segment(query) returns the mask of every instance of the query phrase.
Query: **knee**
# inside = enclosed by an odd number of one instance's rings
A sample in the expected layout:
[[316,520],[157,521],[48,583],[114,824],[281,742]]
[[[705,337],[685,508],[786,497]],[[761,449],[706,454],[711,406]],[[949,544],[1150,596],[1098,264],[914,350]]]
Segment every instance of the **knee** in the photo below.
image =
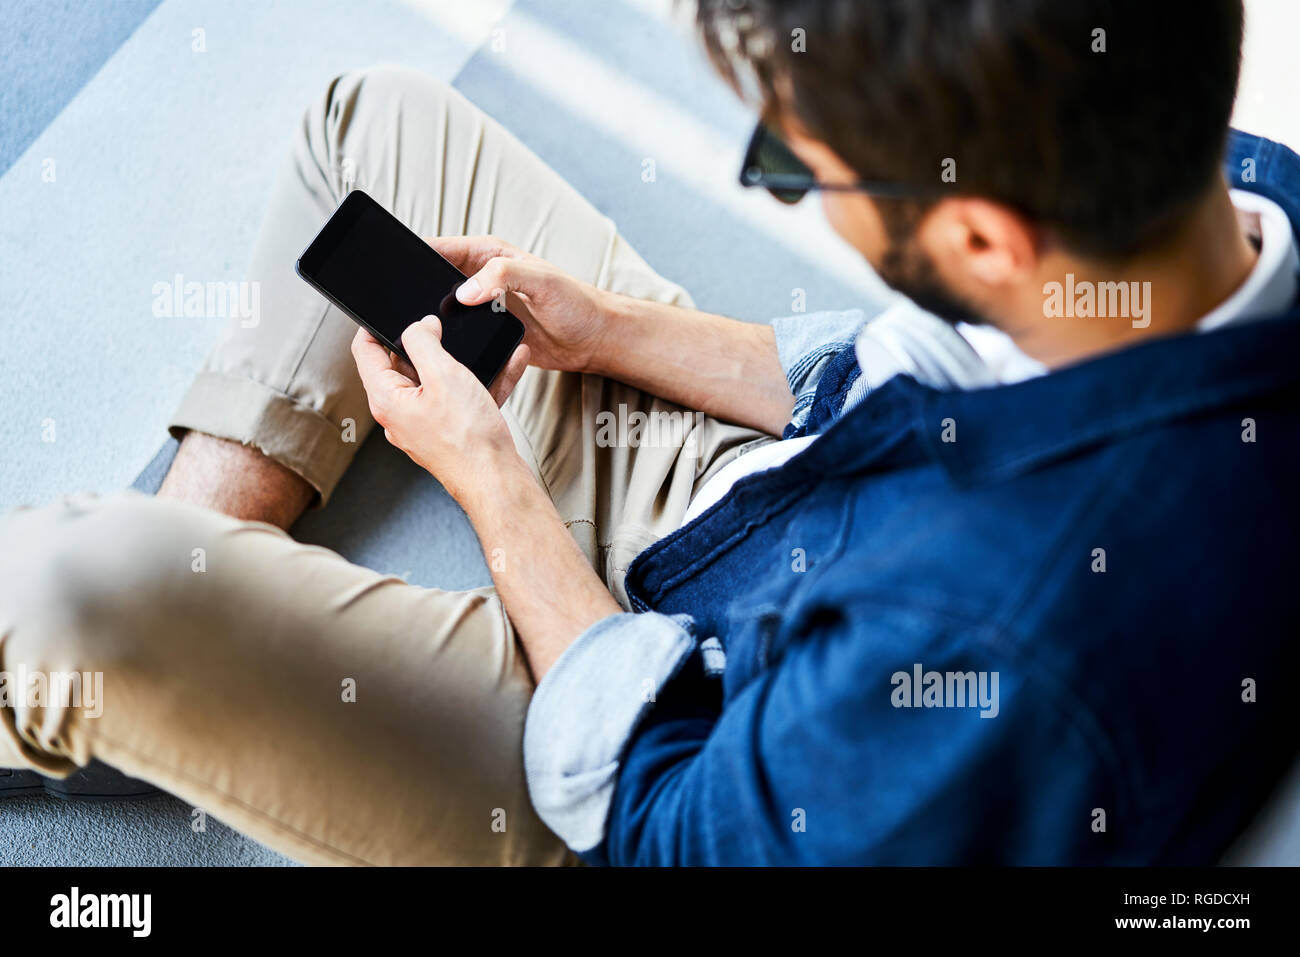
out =
[[322,131],[326,141],[321,145],[332,159],[332,171],[340,179],[336,186],[365,185],[359,178],[365,173],[356,169],[362,148],[374,149],[377,139],[400,140],[403,127],[415,123],[437,124],[448,102],[459,95],[450,85],[424,72],[406,66],[383,64],[353,70],[335,77],[329,82],[322,97],[308,108],[305,128],[310,136],[313,131]]
[[428,104],[454,94],[453,88],[445,82],[430,74],[415,68],[398,64],[376,64],[351,70],[336,76],[328,84],[325,95],[331,114],[344,112],[349,107],[363,104],[390,103],[414,99]]
[[140,643],[159,633],[149,623],[162,607],[183,599],[205,563],[216,516],[198,509],[132,494],[104,498],[74,497],[42,508],[24,509],[0,517],[5,552],[0,580],[0,635],[7,636],[6,660],[28,659],[86,667],[103,660],[136,658]]

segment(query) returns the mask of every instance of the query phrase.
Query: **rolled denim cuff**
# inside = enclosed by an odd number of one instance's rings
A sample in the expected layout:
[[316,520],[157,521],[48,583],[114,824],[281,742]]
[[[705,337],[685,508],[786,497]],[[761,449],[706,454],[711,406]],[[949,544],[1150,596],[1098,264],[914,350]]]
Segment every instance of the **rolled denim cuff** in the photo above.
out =
[[831,356],[853,345],[857,335],[868,320],[864,310],[856,309],[837,312],[821,312],[772,319],[779,360],[795,399],[792,415],[792,423],[799,427],[806,419],[814,398],[822,370]]
[[538,685],[528,710],[523,739],[524,761],[530,795],[540,818],[573,850],[580,853],[594,849],[604,838],[621,759],[626,744],[654,702],[659,690],[675,675],[696,647],[688,616],[668,616],[651,612],[615,614],[592,625],[567,649]]
[[319,412],[253,379],[204,370],[195,377],[170,420],[167,428],[178,439],[189,429],[254,447],[269,457],[302,477],[319,492],[318,507],[327,501],[354,455],[363,432],[359,426],[357,441],[345,442],[341,428]]

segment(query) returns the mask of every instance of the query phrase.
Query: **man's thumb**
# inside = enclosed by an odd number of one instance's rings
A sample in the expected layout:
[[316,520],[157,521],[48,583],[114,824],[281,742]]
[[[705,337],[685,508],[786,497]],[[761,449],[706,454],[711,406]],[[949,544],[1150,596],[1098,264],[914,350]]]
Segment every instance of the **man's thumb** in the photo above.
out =
[[457,288],[455,293],[457,300],[463,304],[475,304],[482,294],[481,286],[476,278],[470,278]]
[[439,367],[448,357],[441,345],[442,326],[438,317],[430,315],[424,317],[420,322],[411,324],[402,334],[402,344],[413,365],[423,381],[428,373]]

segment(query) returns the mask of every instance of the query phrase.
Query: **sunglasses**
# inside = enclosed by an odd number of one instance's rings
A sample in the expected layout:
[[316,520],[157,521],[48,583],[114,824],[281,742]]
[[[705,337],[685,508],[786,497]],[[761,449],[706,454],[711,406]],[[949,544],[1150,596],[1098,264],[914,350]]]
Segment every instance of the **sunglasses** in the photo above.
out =
[[760,122],[756,127],[747,147],[740,175],[740,185],[747,187],[764,187],[779,201],[786,204],[797,203],[812,190],[850,192],[862,192],[886,198],[912,198],[933,194],[935,190],[903,184],[866,180],[846,184],[817,182],[810,168],[769,128]]

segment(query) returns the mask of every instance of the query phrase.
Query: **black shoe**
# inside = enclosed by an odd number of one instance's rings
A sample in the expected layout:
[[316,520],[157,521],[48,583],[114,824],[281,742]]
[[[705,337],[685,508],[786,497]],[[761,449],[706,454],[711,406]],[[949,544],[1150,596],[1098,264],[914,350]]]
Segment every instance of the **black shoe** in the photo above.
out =
[[142,781],[128,777],[99,761],[92,761],[89,765],[74,772],[66,778],[50,778],[29,770],[0,768],[0,798],[44,792],[61,799],[101,801],[132,800],[158,793],[158,789]]

